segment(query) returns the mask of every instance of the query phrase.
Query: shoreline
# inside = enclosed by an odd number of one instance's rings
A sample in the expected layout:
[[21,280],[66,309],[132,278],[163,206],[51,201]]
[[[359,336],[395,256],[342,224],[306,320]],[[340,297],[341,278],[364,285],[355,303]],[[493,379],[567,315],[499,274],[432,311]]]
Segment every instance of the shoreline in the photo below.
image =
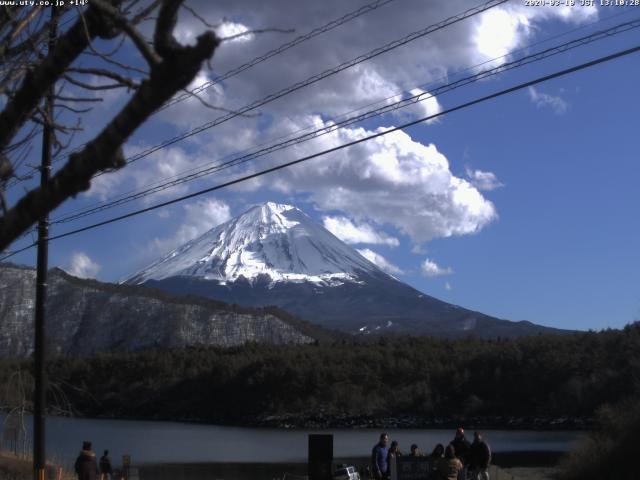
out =
[[390,416],[348,415],[316,415],[306,416],[290,414],[260,416],[249,418],[229,420],[221,418],[210,421],[191,417],[175,417],[169,418],[162,415],[140,416],[114,415],[86,415],[70,417],[61,417],[95,420],[154,421],[216,426],[263,429],[296,430],[317,430],[340,429],[352,430],[369,429],[455,429],[462,425],[469,430],[520,430],[543,431],[589,431],[593,425],[593,418],[565,416],[556,417],[539,415],[525,416],[427,416],[405,415]]
[[[552,467],[556,466],[558,462],[567,452],[561,451],[539,450],[531,450],[529,451],[508,451],[492,453],[492,460],[491,464],[504,468],[523,468]],[[252,467],[281,466],[307,466],[307,462],[287,461],[283,462],[279,461],[270,462],[266,461],[260,461],[256,462],[252,461],[247,462],[239,461],[205,461],[197,462],[158,462],[135,464],[137,468],[195,467],[200,466],[228,466],[254,468]],[[335,457],[332,462],[335,465],[345,464],[350,465],[368,465],[370,458],[367,456],[350,456],[346,457]]]

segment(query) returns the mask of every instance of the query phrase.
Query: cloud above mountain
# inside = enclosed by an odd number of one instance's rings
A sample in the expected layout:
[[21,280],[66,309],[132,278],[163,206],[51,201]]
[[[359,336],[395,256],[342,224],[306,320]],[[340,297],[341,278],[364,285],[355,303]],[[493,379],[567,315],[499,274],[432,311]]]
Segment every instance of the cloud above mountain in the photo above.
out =
[[186,204],[182,206],[182,220],[179,227],[171,236],[164,238],[156,238],[153,242],[155,252],[166,252],[199,236],[218,225],[225,222],[231,218],[230,207],[224,201],[216,199],[207,199]]
[[[278,174],[278,181],[263,185],[277,188],[284,192],[306,192],[321,209],[347,212],[350,217],[370,220],[380,225],[392,225],[418,243],[437,238],[476,233],[497,217],[495,206],[469,182],[452,174],[447,158],[433,144],[425,145],[414,140],[405,132],[397,131],[390,134],[293,167]],[[382,128],[371,131],[359,128],[341,130],[322,137],[315,143],[325,149],[382,131]],[[313,146],[305,145],[296,149],[299,156],[312,151]]]
[[[115,174],[98,177],[88,195],[102,198],[149,186],[202,165],[218,165],[233,154],[245,153],[310,130],[328,127],[338,120],[419,93],[424,101],[367,122],[364,126],[351,126],[278,152],[163,191],[143,200],[145,206],[159,199],[188,193],[381,132],[401,122],[441,112],[446,106],[446,98],[430,96],[432,87],[446,82],[454,74],[479,63],[498,64],[507,61],[503,55],[526,44],[542,21],[553,20],[574,25],[597,18],[596,8],[528,8],[508,2],[335,74],[151,155]],[[501,185],[495,172],[474,170],[465,178],[454,174],[444,151],[428,138],[429,128],[437,128],[438,122],[421,125],[422,134],[397,132],[310,161],[284,171],[237,185],[225,191],[226,203],[242,203],[246,196],[275,192],[288,195],[292,202],[310,201],[333,222],[333,228],[351,243],[393,246],[403,234],[417,245],[434,239],[478,233],[497,218],[497,208],[485,194]],[[159,112],[127,147],[128,156],[153,144],[156,137],[162,140],[212,121],[359,56],[473,7],[466,1],[431,2],[393,1],[254,66],[199,93],[204,101],[222,110],[209,109],[193,97]],[[336,0],[316,4],[287,0],[278,3],[249,0],[244,2],[195,0],[191,5],[207,22],[218,25],[219,36],[226,37],[251,30],[275,29],[279,32],[253,33],[223,43],[212,58],[212,71],[202,71],[188,88],[197,88],[231,70],[353,10],[357,6]],[[182,12],[175,33],[180,41],[191,42],[208,27],[187,11]],[[172,223],[173,238],[186,238],[194,229],[186,225]],[[292,28],[294,33],[279,33]]]
[[67,270],[71,275],[81,278],[95,278],[95,277],[101,269],[101,266],[90,258],[85,252],[74,252],[71,257],[69,267]]
[[366,248],[364,249],[357,249],[358,253],[373,263],[377,266],[384,271],[393,275],[401,275],[405,273],[402,269],[392,263],[383,256],[378,253],[371,250],[371,249]]
[[322,219],[324,227],[344,242],[350,244],[377,244],[395,247],[399,245],[399,239],[392,237],[381,231],[377,231],[370,225],[366,223],[356,223],[343,216],[332,217],[330,216],[324,216]]
[[436,262],[428,258],[421,263],[421,271],[425,276],[430,277],[435,277],[454,274],[453,270],[449,267],[443,267],[439,266]]

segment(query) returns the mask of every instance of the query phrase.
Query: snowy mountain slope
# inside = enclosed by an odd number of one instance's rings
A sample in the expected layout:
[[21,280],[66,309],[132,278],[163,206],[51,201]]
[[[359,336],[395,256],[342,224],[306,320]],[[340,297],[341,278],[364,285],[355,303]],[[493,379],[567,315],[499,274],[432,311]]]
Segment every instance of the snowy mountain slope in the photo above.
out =
[[272,282],[310,282],[323,285],[336,285],[346,281],[357,281],[357,272],[383,273],[376,266],[353,249],[346,245],[295,207],[270,202],[252,208],[240,216],[220,225],[176,249],[128,279],[123,283],[140,284],[150,280],[161,280],[172,277],[181,276],[232,283],[242,277],[251,280],[268,274]]
[[356,334],[381,333],[423,334],[452,337],[474,335],[486,338],[509,337],[559,331],[527,322],[509,322],[449,304],[425,294],[385,273],[295,207],[267,202],[255,207],[178,248],[129,278],[126,283],[143,285],[179,294],[191,294],[249,307],[276,305],[301,318],[323,326]]

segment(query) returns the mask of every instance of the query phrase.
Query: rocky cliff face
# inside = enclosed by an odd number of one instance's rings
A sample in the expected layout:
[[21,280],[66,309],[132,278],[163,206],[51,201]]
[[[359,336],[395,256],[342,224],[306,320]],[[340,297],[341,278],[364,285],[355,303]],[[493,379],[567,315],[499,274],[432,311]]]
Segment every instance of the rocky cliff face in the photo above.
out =
[[[49,271],[47,310],[47,330],[50,354],[55,355],[81,356],[110,351],[132,351],[152,347],[181,347],[195,345],[233,346],[250,342],[279,344],[288,343],[310,343],[315,339],[287,320],[267,311],[235,308],[218,302],[192,298],[183,298],[142,288],[109,284],[75,278],[58,269]],[[33,350],[35,282],[35,269],[0,264],[0,356],[29,356]]]

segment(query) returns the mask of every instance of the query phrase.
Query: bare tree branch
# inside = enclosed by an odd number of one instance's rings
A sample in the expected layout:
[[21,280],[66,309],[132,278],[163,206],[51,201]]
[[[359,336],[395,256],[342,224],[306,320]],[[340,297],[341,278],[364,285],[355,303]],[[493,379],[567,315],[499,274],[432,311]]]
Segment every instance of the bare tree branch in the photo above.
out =
[[0,159],[0,182],[6,182],[13,174],[13,169],[9,160],[3,155]]
[[[167,101],[178,91],[185,88],[195,77],[204,62],[212,56],[220,41],[213,32],[207,32],[198,37],[196,46],[182,46],[172,37],[181,1],[163,0],[155,27],[153,44],[160,61],[151,67],[149,78],[143,81],[128,102],[103,130],[80,151],[72,154],[67,162],[52,178],[47,187],[34,189],[21,198],[0,220],[0,250],[7,248],[13,240],[23,233],[42,215],[54,209],[67,199],[90,187],[90,180],[96,173],[120,168],[126,164],[120,147],[134,131],[157,109]],[[59,78],[79,52],[76,48],[69,55],[62,55],[59,44],[49,56],[59,55],[64,68],[55,69],[49,65],[42,69],[56,73]],[[95,13],[86,17],[90,33],[100,29],[92,24],[105,16],[95,18]],[[79,20],[72,29],[86,47],[86,40]],[[32,80],[29,89],[38,91],[45,82],[40,76],[37,81]],[[8,117],[3,111],[0,115],[0,127],[7,121]],[[0,145],[8,138],[0,136]],[[121,27],[117,18],[112,24]],[[93,2],[88,11],[95,11]],[[22,118],[14,112],[14,118]]]
[[183,3],[182,7],[190,13],[198,20],[204,25],[210,28],[214,29],[218,28],[221,24],[212,24],[210,23],[196,11],[191,7]]
[[147,40],[142,35],[129,21],[110,5],[102,0],[92,0],[92,5],[100,9],[105,14],[110,16],[118,27],[119,27],[126,33],[136,46],[147,62],[152,67],[157,65],[162,61],[149,45]]
[[123,70],[134,72],[137,72],[145,76],[149,75],[148,71],[129,65],[127,65],[112,58],[108,56],[103,53],[94,51],[88,51],[81,54],[100,58],[106,62]]
[[[238,114],[238,112],[222,107],[214,105],[208,102],[196,93],[193,91],[186,88],[182,90],[188,95],[193,97],[199,101],[202,105],[213,110],[224,111],[222,112],[229,113]],[[239,114],[239,116],[246,118],[253,118],[261,116],[260,112],[255,113],[249,113]]]
[[56,130],[60,131],[64,133],[70,133],[73,131],[79,131],[82,129],[78,127],[71,127],[54,122],[48,122],[42,119],[35,115],[31,116],[31,121],[40,125],[44,126],[47,124]]
[[147,19],[151,12],[157,8],[161,4],[161,0],[154,0],[153,2],[134,16],[129,22],[133,25],[137,25],[144,20]]
[[[12,56],[25,49],[15,47],[12,49],[10,47],[13,42],[22,32],[42,11],[42,6],[37,6],[29,12],[25,17],[15,23],[14,27],[10,33],[6,35],[0,46],[0,60],[4,61],[6,56]],[[32,36],[29,36],[26,42],[27,44],[32,42]]]
[[94,85],[78,80],[74,78],[69,75],[63,75],[62,79],[63,78],[72,84],[87,90],[97,91],[102,90],[107,90],[121,88],[126,88],[128,85],[123,85],[119,83],[113,84],[108,84]]
[[54,109],[58,109],[58,108],[66,110],[74,113],[79,114],[87,113],[93,109],[93,108],[90,107],[82,109],[78,109],[61,103],[55,103],[54,105]]
[[107,52],[99,51],[92,45],[89,46],[90,52],[83,52],[83,54],[92,54],[103,59],[108,59],[120,51],[127,37],[125,34],[121,34],[119,42],[114,46],[112,50]]
[[10,146],[5,149],[3,153],[6,155],[20,148],[25,144],[30,142],[39,132],[38,126],[33,126],[27,134],[21,139],[14,142]]
[[101,76],[112,79],[121,84],[132,89],[135,89],[139,87],[139,84],[132,79],[119,74],[110,70],[98,68],[70,68],[66,71],[75,73],[92,75]]
[[[74,131],[67,137],[67,141],[64,143],[59,142],[56,137],[56,147],[51,157],[55,160],[60,154],[68,149],[72,143],[76,133],[76,131]],[[81,126],[81,122],[79,118],[76,125],[79,129]]]
[[258,29],[250,30],[233,35],[221,38],[220,41],[223,42],[229,41],[249,35],[253,34],[262,33],[269,33],[273,32],[280,33],[294,33],[296,29],[289,29],[267,28],[262,29]]
[[71,97],[59,95],[55,95],[53,99],[62,101],[71,102],[103,102],[103,98],[83,97]]
[[96,36],[110,38],[114,35],[113,26],[103,18],[98,10],[91,5],[87,12],[86,19],[88,28],[89,38],[84,35],[83,21],[79,20],[62,36],[57,41],[55,47],[37,67],[26,74],[21,85],[0,114],[0,150],[4,148],[27,120],[47,90],[63,73]]

